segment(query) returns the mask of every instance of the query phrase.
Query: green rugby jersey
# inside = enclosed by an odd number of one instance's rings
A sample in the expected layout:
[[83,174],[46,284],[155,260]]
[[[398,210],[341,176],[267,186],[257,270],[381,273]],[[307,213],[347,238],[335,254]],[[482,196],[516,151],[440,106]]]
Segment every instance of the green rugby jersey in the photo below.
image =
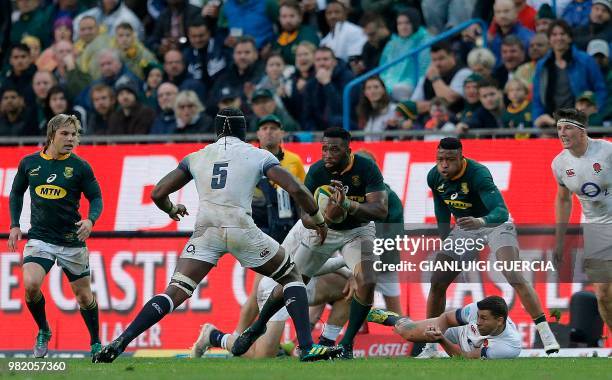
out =
[[53,244],[69,247],[85,246],[85,243],[78,240],[76,232],[79,228],[74,224],[82,219],[79,212],[81,193],[90,201],[89,218],[94,224],[102,210],[102,199],[99,185],[89,164],[85,161],[72,153],[63,156],[58,159],[54,159],[42,152],[37,152],[23,158],[20,162],[11,190],[10,199],[11,227],[18,227],[23,204],[23,195],[29,185],[31,200],[31,227],[28,233],[29,238],[41,240]]
[[440,232],[443,237],[449,231],[451,213],[456,218],[469,216],[478,218],[482,217],[487,224],[497,224],[507,222],[509,215],[508,210],[499,190],[494,183],[490,172],[485,166],[473,160],[465,158],[461,172],[455,177],[446,181],[439,173],[437,167],[433,167],[428,174],[427,179],[428,185],[431,189],[433,194],[436,218]]
[[[360,156],[351,154],[349,164],[346,169],[340,173],[331,173],[325,166],[323,160],[318,161],[310,167],[306,176],[304,184],[313,194],[318,187],[325,185],[330,185],[331,180],[338,180],[342,182],[345,187],[348,199],[361,203],[366,203],[366,194],[379,191],[385,191],[385,187],[382,175],[375,163],[368,159]],[[351,215],[347,215],[347,218],[341,223],[330,224],[329,228],[336,230],[347,230],[362,226],[363,222]]]

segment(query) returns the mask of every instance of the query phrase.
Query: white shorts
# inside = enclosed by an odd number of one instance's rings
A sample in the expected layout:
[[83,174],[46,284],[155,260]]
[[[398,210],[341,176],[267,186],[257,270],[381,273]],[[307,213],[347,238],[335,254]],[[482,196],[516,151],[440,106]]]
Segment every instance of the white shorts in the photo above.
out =
[[[265,303],[266,302],[274,288],[278,285],[276,281],[268,277],[262,277],[257,290],[257,302],[260,311]],[[315,299],[316,293],[316,289],[317,277],[311,279],[307,285],[306,289],[309,305]],[[283,308],[273,315],[270,321],[286,321],[290,317],[285,307]]]
[[513,247],[519,250],[516,228],[512,222],[507,222],[495,227],[486,227],[469,231],[454,227],[447,239],[453,240],[455,249],[453,251],[445,250],[441,252],[443,254],[454,259],[465,260],[473,260],[480,251],[474,250],[469,251],[465,250],[465,244],[469,241],[473,241],[482,240],[482,243],[488,245],[492,253],[496,253],[501,247]]
[[[295,257],[295,263],[299,272],[309,277],[313,277],[319,270],[324,263],[338,250],[343,257],[347,266],[350,270],[354,271],[356,265],[363,261],[378,261],[380,258],[372,253],[373,246],[373,242],[375,238],[375,224],[372,222],[366,225],[349,230],[343,230],[341,231],[329,229],[327,237],[323,245],[319,244],[320,239],[314,230],[308,230],[303,234],[303,238],[297,250]],[[366,252],[362,253],[362,245],[365,245]]]
[[207,227],[202,234],[197,237],[190,238],[183,250],[180,257],[195,259],[217,265],[218,260],[227,252],[231,253],[240,263],[245,268],[257,268],[269,261],[279,250],[279,243],[256,227],[247,228],[223,227]]
[[23,253],[23,260],[24,264],[28,262],[37,262],[48,272],[55,261],[61,267],[68,278],[70,282],[74,281],[80,278],[90,275],[89,262],[89,255],[87,247],[66,247],[57,245],[34,239],[30,239],[26,244]]
[[584,259],[595,259],[608,261],[612,259],[612,224],[596,223],[583,223]]

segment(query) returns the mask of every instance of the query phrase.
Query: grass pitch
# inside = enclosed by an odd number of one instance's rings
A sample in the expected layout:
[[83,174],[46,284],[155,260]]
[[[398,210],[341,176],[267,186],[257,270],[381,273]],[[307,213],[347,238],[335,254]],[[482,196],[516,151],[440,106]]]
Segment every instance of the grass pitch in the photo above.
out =
[[8,359],[0,359],[0,379],[75,379],[82,380],[141,379],[146,380],[169,379],[177,380],[198,379],[229,379],[233,380],[282,379],[294,380],[303,379],[313,380],[326,379],[342,380],[401,379],[447,379],[451,380],[484,378],[520,380],[533,379],[570,380],[583,379],[593,380],[612,378],[612,359],[606,358],[524,358],[509,360],[479,360],[449,359],[420,360],[409,358],[356,359],[352,361],[342,361],[307,363],[300,363],[295,359],[269,359],[259,360],[237,359],[220,359],[130,358],[120,358],[111,364],[92,364],[86,359],[65,359],[67,369],[63,372],[24,372],[8,371]]

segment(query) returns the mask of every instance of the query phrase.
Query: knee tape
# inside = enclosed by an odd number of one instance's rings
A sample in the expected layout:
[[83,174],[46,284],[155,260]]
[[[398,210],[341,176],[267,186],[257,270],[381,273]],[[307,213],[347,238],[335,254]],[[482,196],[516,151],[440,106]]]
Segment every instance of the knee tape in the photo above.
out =
[[174,286],[182,290],[190,297],[191,297],[194,291],[198,284],[190,278],[186,276],[179,272],[175,272],[172,277],[169,285]]
[[271,278],[277,282],[292,271],[295,265],[293,261],[290,259],[290,255],[286,252],[285,251],[285,256],[282,263],[270,276],[270,278]]

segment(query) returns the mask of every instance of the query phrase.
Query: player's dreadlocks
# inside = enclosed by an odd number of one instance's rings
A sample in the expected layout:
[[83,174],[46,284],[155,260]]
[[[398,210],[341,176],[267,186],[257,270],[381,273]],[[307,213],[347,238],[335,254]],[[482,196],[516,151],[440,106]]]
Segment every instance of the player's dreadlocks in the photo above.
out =
[[214,125],[216,134],[218,138],[231,136],[236,137],[244,141],[246,138],[246,120],[241,110],[236,108],[229,107],[223,109],[216,115]]
[[59,128],[64,126],[71,125],[76,128],[77,136],[77,144],[81,131],[81,124],[77,117],[73,115],[62,114],[58,114],[49,121],[47,125],[47,136],[45,144],[43,150],[46,150],[49,146]]

